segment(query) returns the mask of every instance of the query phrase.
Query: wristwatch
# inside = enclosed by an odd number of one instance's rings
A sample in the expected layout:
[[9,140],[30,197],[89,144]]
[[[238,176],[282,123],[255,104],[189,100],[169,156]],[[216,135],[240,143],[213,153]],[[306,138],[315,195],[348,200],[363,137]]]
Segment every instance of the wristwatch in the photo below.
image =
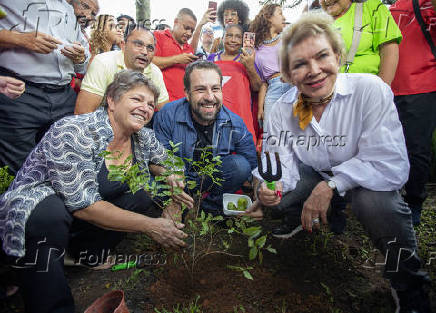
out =
[[327,181],[328,188],[329,186],[333,191],[336,190],[337,187],[335,182],[332,180],[331,180]]

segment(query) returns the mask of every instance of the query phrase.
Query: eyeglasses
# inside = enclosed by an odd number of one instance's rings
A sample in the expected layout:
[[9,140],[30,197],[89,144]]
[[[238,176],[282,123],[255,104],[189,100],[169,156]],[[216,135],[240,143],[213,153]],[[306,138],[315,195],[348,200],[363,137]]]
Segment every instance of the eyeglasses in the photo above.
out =
[[143,50],[145,47],[148,52],[154,52],[155,49],[154,45],[150,44],[143,44],[145,43],[139,40],[133,40],[132,43],[135,47],[136,48]]

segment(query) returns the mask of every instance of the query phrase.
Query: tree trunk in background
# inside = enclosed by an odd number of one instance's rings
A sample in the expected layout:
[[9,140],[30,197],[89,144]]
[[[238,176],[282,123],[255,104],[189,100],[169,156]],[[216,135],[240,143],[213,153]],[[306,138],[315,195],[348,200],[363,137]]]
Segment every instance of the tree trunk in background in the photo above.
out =
[[150,6],[150,0],[136,0],[136,21],[144,24],[149,27],[151,26],[150,17],[151,13]]

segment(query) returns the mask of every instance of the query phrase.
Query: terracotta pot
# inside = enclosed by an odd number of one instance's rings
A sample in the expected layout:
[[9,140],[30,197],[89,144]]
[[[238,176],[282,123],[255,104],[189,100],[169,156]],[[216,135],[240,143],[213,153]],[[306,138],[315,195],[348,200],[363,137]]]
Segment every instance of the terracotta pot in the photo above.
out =
[[129,313],[128,309],[125,303],[124,296],[124,292],[121,290],[116,290],[105,294],[93,302],[92,305],[83,313]]

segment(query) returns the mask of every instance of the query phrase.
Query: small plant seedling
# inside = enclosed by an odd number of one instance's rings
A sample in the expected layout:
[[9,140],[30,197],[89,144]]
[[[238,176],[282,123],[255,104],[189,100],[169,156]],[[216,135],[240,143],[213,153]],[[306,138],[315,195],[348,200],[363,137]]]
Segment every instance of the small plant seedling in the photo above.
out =
[[248,272],[254,268],[250,266],[243,267],[239,266],[237,266],[227,265],[228,268],[235,271],[241,272],[246,279],[253,280],[253,278],[250,272]]
[[[219,156],[214,156],[210,148],[201,149],[200,160],[196,161],[186,158],[182,158],[177,155],[180,143],[176,144],[170,143],[171,149],[167,151],[167,157],[161,165],[166,169],[162,174],[151,179],[147,166],[139,164],[131,164],[132,156],[128,157],[122,165],[110,165],[108,179],[128,184],[132,194],[142,189],[149,193],[152,199],[160,198],[166,200],[155,203],[163,210],[173,202],[172,197],[186,191],[195,200],[193,209],[188,210],[182,204],[180,214],[183,214],[185,227],[183,231],[190,236],[186,239],[188,247],[174,255],[173,259],[183,264],[190,274],[192,285],[194,281],[194,276],[198,262],[207,256],[215,254],[224,254],[229,256],[242,258],[242,255],[231,254],[229,250],[233,241],[232,237],[236,235],[245,236],[248,240],[248,245],[250,249],[249,260],[257,260],[262,264],[263,256],[262,251],[266,250],[272,253],[276,253],[275,249],[266,245],[267,235],[263,234],[261,226],[254,224],[254,220],[248,217],[235,217],[226,221],[227,228],[217,225],[223,223],[224,219],[222,215],[214,216],[201,210],[201,200],[206,192],[205,183],[206,179],[212,182],[211,188],[220,187],[222,180],[218,172],[222,162]],[[187,180],[184,173],[185,164],[191,166],[198,175],[198,180]],[[248,205],[247,199],[240,198],[237,202],[229,205],[241,211],[245,210]],[[170,176],[184,182],[186,188],[171,187],[167,182]],[[120,154],[105,152],[102,155],[106,158],[120,158]],[[243,274],[247,279],[252,279],[251,273],[244,269]]]

